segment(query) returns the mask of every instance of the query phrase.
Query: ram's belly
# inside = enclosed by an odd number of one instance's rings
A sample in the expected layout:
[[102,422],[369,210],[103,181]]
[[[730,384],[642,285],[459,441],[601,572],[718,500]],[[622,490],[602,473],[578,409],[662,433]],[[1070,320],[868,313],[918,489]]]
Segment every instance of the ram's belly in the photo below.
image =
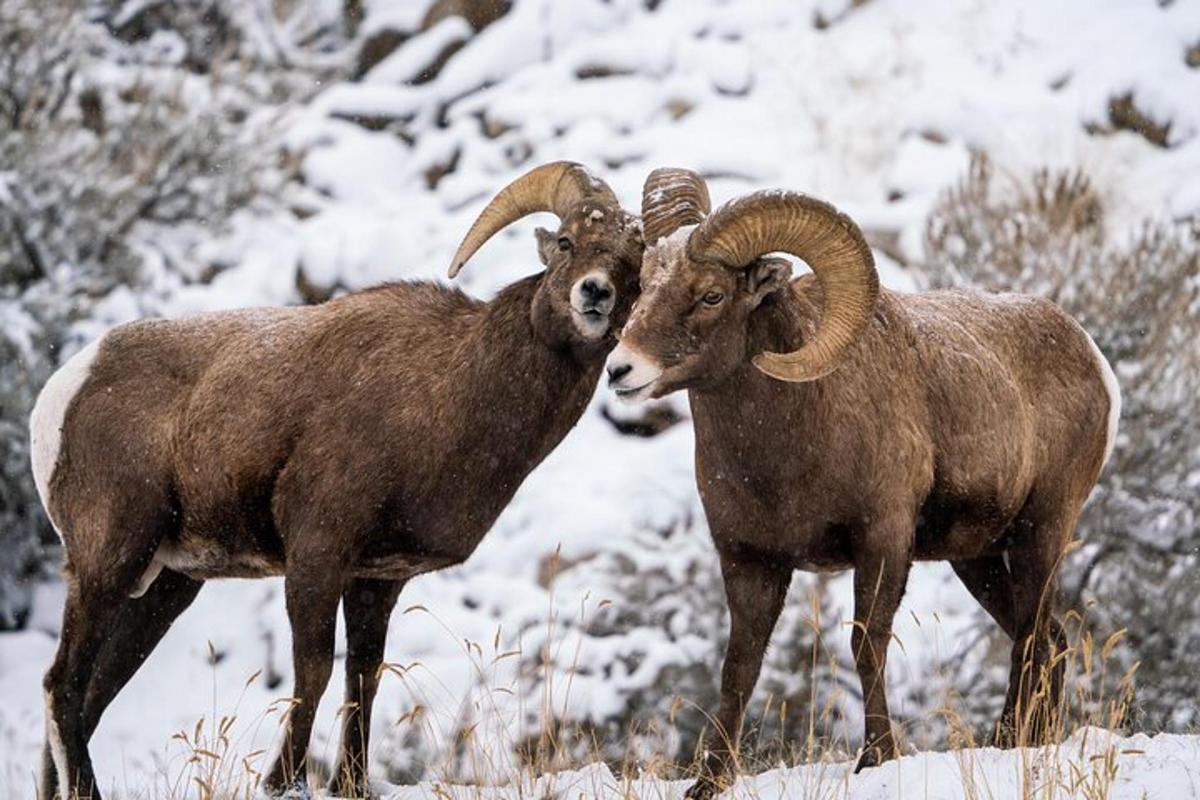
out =
[[921,507],[916,524],[915,557],[921,560],[937,560],[971,558],[1000,552],[1003,548],[1012,521],[1020,511],[1029,494],[1028,459],[1021,451],[1013,451],[1011,457],[986,463],[980,462],[958,470],[943,469],[936,482],[934,489]]
[[198,580],[218,578],[259,578],[283,575],[285,570],[285,562],[280,554],[249,545],[235,546],[200,537],[184,535],[178,538],[165,541],[160,545],[153,560],[167,568]]
[[460,559],[431,557],[411,554],[396,554],[388,556],[360,558],[355,564],[352,570],[353,577],[403,581],[424,573],[438,570],[456,563],[460,563]]
[[[285,575],[287,568],[286,560],[278,554],[251,548],[232,548],[213,541],[191,537],[181,537],[161,544],[137,594],[149,587],[163,567],[198,580],[225,578],[260,578]],[[390,580],[404,580],[458,563],[460,559],[403,553],[362,557],[351,566],[348,572],[351,577]]]
[[958,505],[938,509],[929,503],[919,516],[916,528],[914,559],[926,561],[969,559],[999,553],[1003,550],[1012,516],[989,508],[966,507]]

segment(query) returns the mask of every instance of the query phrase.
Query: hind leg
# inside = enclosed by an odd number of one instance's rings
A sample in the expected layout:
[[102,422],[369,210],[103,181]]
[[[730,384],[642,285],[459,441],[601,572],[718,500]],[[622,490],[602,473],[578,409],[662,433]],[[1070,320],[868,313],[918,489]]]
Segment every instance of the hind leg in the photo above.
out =
[[95,520],[83,519],[71,527],[73,534],[66,541],[69,558],[67,595],[58,650],[44,681],[47,745],[59,789],[66,797],[100,797],[87,747],[89,732],[84,713],[89,683],[95,667],[126,606],[132,602],[129,597],[150,562],[167,520],[158,512],[137,514],[124,509],[119,513],[93,514]]
[[983,556],[982,557],[952,561],[951,565],[963,584],[1010,638],[1015,638],[1016,634],[1015,612],[1013,605],[1013,591],[1012,578],[1002,556]]
[[[950,563],[964,585],[1010,639],[1016,641],[1017,636],[1012,577],[1002,556],[984,556],[976,558],[959,560]],[[1003,743],[1004,716],[993,731],[994,738]]]
[[[83,713],[84,737],[90,740],[103,712],[141,666],[178,616],[192,603],[203,583],[165,569],[152,584],[144,596],[127,602],[97,659],[85,695]],[[43,797],[52,797],[58,792],[58,778],[51,749],[48,745],[43,753]]]
[[90,737],[107,707],[139,669],[181,613],[190,606],[204,583],[165,568],[143,596],[128,603],[98,660],[89,683],[84,705],[84,723],[86,734]]
[[86,745],[88,737],[84,722],[85,696],[94,665],[126,602],[125,593],[92,579],[75,580],[68,591],[61,636],[55,659],[44,679],[47,746],[58,778],[57,783],[65,797],[98,797],[99,793]]
[[1065,662],[1054,657],[1066,649],[1066,636],[1053,611],[1057,572],[1078,518],[1078,509],[1073,507],[1056,507],[1043,512],[1033,508],[1019,521],[1018,535],[1009,552],[1013,590],[1014,635],[1009,686],[1000,724],[999,742],[1004,746],[1041,743],[1052,733],[1061,701]]

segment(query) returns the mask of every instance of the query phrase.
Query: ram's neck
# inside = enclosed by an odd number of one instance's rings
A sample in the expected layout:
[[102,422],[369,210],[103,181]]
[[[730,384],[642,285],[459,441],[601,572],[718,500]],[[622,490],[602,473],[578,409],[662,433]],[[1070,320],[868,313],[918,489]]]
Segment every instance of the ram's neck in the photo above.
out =
[[781,421],[792,430],[811,430],[820,425],[828,392],[827,381],[804,383],[786,383],[765,375],[750,362],[752,356],[765,351],[786,352],[797,350],[812,336],[819,320],[821,301],[817,282],[802,279],[793,283],[790,291],[777,293],[766,299],[749,319],[747,358],[726,380],[714,387],[689,392],[698,443],[702,443],[710,457],[728,458],[730,463],[753,464],[761,454],[771,452]]
[[603,352],[586,355],[545,342],[534,329],[531,320],[531,303],[543,276],[528,277],[504,289],[482,309],[471,332],[463,341],[458,354],[476,400],[469,403],[472,418],[464,421],[464,434],[503,467],[503,472],[493,471],[498,479],[519,482],[554,448],[578,421],[594,392],[604,360]]

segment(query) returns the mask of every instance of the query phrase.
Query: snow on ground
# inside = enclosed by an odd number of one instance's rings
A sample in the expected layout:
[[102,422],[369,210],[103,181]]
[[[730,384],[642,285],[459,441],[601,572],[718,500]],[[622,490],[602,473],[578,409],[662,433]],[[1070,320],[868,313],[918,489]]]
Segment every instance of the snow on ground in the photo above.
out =
[[[915,796],[927,800],[957,800],[965,798],[1066,800],[1070,798],[1107,798],[1111,800],[1184,800],[1200,796],[1200,737],[1176,735],[1118,737],[1103,729],[1085,728],[1055,749],[1002,751],[992,748],[929,753],[905,757],[887,765],[854,775],[851,762],[836,762],[775,769],[740,779],[724,797],[733,800],[840,800],[883,800]],[[387,791],[388,800],[513,800],[524,797],[562,797],[613,800],[682,800],[689,781],[664,781],[651,778],[619,778],[601,763],[580,770],[544,776],[502,788],[483,789],[432,782]]]
[[[1200,3],[1134,4],[1093,0],[963,2],[879,0],[849,11],[847,2],[668,2],[651,14],[640,0],[587,3],[518,0],[513,9],[453,58],[436,80],[415,87],[402,82],[426,54],[463,31],[451,20],[410,41],[360,82],[335,84],[281,122],[281,141],[302,156],[303,186],[290,186],[287,199],[303,216],[257,206],[240,213],[233,228],[190,255],[199,263],[224,267],[211,283],[184,286],[165,272],[149,297],[117,293],[103,307],[108,324],[151,313],[182,314],[215,308],[295,302],[297,270],[312,284],[353,290],[388,278],[441,278],[459,238],[490,195],[532,165],[563,157],[585,162],[610,182],[627,208],[636,210],[647,170],[663,164],[693,167],[708,175],[715,203],[757,188],[785,186],[830,199],[871,230],[895,234],[901,259],[919,262],[922,221],[939,193],[961,175],[973,150],[985,151],[1015,176],[1042,164],[1083,166],[1091,172],[1117,226],[1129,226],[1148,213],[1174,216],[1200,209],[1200,70],[1186,69],[1181,52],[1200,37]],[[490,702],[499,737],[521,712],[499,692],[524,680],[512,659],[491,659],[515,646],[530,654],[547,641],[583,665],[604,665],[636,651],[650,663],[693,662],[705,642],[641,628],[601,639],[546,630],[552,608],[563,617],[596,614],[606,600],[603,578],[582,564],[554,595],[538,582],[539,569],[558,547],[569,562],[606,552],[640,558],[662,530],[697,519],[676,551],[655,554],[667,566],[711,552],[692,481],[692,434],[686,423],[648,441],[619,435],[601,415],[602,391],[574,432],[528,481],[475,555],[460,567],[412,581],[392,622],[386,659],[412,669],[385,676],[375,719],[377,742],[396,743],[396,722],[420,704],[444,737]],[[240,754],[272,747],[277,729],[271,703],[289,693],[289,639],[279,581],[229,582],[209,585],[104,718],[91,747],[103,783],[133,790],[178,779],[191,750],[171,734],[236,713],[232,737]],[[42,737],[40,678],[53,653],[60,593],[44,588],[29,631],[0,636],[0,796],[28,796]],[[931,680],[930,665],[961,648],[976,607],[943,566],[921,566],[913,574],[888,670],[898,699],[904,686]],[[768,772],[746,785],[754,796],[949,796],[962,781],[954,754],[932,754],[850,779],[843,765]],[[1181,797],[1157,781],[1194,792],[1198,740],[1159,736],[1120,744],[1146,754],[1122,756],[1116,796]],[[463,273],[461,285],[481,297],[537,268],[530,218],[487,245]],[[593,678],[553,696],[576,716],[602,718],[656,676],[644,666],[609,679]],[[1134,134],[1090,135],[1084,126],[1106,124],[1108,99],[1128,91],[1155,117],[1172,120],[1170,149],[1155,147]],[[971,756],[998,798],[1010,796],[1019,756],[981,751]],[[332,758],[341,679],[339,665],[320,709],[314,753]],[[354,113],[402,118],[415,142],[345,121]],[[913,272],[879,252],[885,284],[906,289],[916,286]],[[840,578],[831,587],[843,618],[849,616],[848,583]],[[678,797],[680,785],[646,784],[643,796]],[[425,172],[453,160],[456,168],[430,189]],[[619,791],[617,782],[595,767],[579,775]],[[597,66],[609,77],[581,79],[575,73]],[[834,23],[823,31],[811,24],[817,10]],[[828,783],[829,795],[805,788]]]

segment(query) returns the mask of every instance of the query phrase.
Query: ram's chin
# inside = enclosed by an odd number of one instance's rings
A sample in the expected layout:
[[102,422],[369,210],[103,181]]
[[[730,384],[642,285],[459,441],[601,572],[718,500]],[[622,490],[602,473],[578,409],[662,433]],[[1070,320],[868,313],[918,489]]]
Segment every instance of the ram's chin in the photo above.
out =
[[614,393],[620,402],[631,405],[660,396],[655,392],[656,386],[656,382],[652,382],[642,386],[631,389],[626,389],[618,388],[614,389]]
[[609,315],[595,312],[581,312],[572,308],[572,321],[580,337],[587,341],[598,341],[606,336],[609,329]]

